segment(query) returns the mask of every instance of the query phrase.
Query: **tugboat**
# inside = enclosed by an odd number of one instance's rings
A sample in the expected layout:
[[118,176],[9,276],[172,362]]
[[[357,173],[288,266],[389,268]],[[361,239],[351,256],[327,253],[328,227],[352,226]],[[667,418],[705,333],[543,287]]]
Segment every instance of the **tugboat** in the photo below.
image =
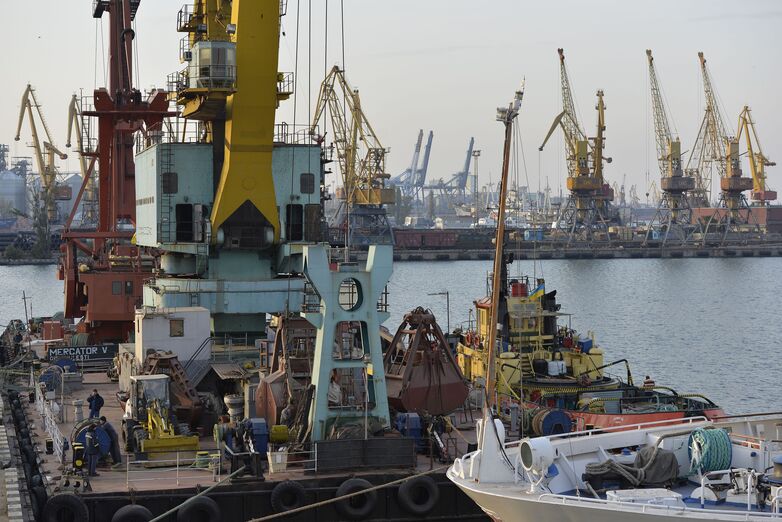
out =
[[[508,417],[516,406],[523,432],[530,435],[548,435],[580,430],[677,419],[689,416],[719,417],[725,414],[716,404],[702,395],[680,394],[671,388],[658,386],[648,381],[641,386],[635,386],[627,359],[606,363],[604,352],[597,343],[593,334],[581,335],[569,325],[560,325],[559,318],[571,316],[562,312],[554,291],[547,292],[544,279],[525,276],[509,279],[509,266],[514,260],[513,252],[509,251],[504,221],[500,220],[497,227],[495,261],[487,296],[476,301],[476,327],[461,333],[456,349],[459,368],[476,390],[486,389],[498,406],[498,412]],[[502,182],[499,215],[503,215],[507,184]],[[624,377],[614,376],[605,370],[622,365],[625,370]],[[486,372],[494,365],[496,372]],[[491,353],[494,364],[489,363]]]

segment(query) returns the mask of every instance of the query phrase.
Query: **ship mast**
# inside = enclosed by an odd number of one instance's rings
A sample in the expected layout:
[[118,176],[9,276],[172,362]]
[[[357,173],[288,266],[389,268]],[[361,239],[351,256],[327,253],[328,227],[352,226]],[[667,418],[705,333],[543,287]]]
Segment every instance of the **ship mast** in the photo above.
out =
[[501,276],[504,261],[505,213],[508,185],[508,179],[513,123],[518,114],[524,91],[524,81],[516,93],[513,100],[508,107],[501,107],[497,109],[497,120],[505,125],[505,134],[502,170],[500,183],[499,202],[492,281],[491,318],[488,331],[487,342],[488,356],[486,376],[487,406],[490,410],[495,405],[495,393],[496,365],[495,360],[498,314],[501,298],[501,286],[503,282]]

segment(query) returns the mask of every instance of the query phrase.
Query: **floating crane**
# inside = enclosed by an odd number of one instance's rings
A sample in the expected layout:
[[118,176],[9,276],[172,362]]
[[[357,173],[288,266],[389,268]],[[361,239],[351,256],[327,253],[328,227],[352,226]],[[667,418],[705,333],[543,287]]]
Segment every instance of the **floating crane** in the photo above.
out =
[[613,198],[613,189],[604,181],[603,170],[604,162],[610,163],[612,158],[602,155],[605,144],[605,113],[604,94],[602,90],[597,90],[597,135],[591,139],[587,137],[578,121],[565,62],[564,49],[558,49],[560,61],[560,73],[563,110],[554,120],[539,150],[543,149],[557,127],[561,128],[564,135],[566,159],[568,170],[567,187],[570,194],[557,219],[557,228],[566,233],[569,241],[579,238],[592,239],[597,232],[603,232],[606,238],[610,210],[609,205]]
[[695,181],[692,177],[683,175],[681,155],[681,143],[679,138],[673,136],[658,80],[651,49],[646,51],[648,62],[655,135],[660,173],[660,186],[662,193],[657,204],[657,210],[647,230],[645,242],[648,241],[653,230],[659,229],[661,244],[665,245],[670,237],[683,243],[690,239],[696,227],[691,226],[692,212],[687,193],[695,188]]
[[723,242],[731,231],[738,233],[742,232],[742,226],[749,224],[751,213],[744,192],[753,189],[753,180],[742,176],[739,151],[739,142],[737,138],[728,134],[725,120],[720,109],[705,58],[703,53],[699,51],[698,55],[700,63],[706,104],[704,117],[696,141],[694,149],[689,158],[687,172],[696,173],[695,196],[703,198],[703,192],[710,183],[705,181],[706,175],[710,181],[715,169],[720,179],[720,195],[718,207],[708,220],[704,234],[708,234],[710,226],[716,221],[723,230]]
[[384,185],[390,177],[385,171],[385,157],[388,151],[384,148],[365,114],[360,101],[359,92],[348,84],[343,70],[335,65],[322,83],[310,130],[313,135],[328,111],[334,134],[333,143],[341,172],[343,187],[338,196],[341,205],[329,227],[344,234],[346,245],[366,247],[370,244],[393,244],[393,239],[391,228],[387,218],[385,205],[395,203],[395,190]]
[[765,167],[770,166],[774,166],[777,164],[769,160],[763,153],[749,106],[745,106],[739,117],[739,125],[736,139],[739,141],[743,133],[745,137],[747,146],[747,152],[753,183],[753,187],[751,199],[754,206],[768,206],[769,202],[777,199],[777,195],[776,191],[768,190],[766,183]]
[[[41,181],[41,200],[46,208],[47,216],[50,223],[57,222],[59,217],[56,200],[70,200],[71,196],[68,185],[58,185],[58,177],[59,173],[55,164],[57,157],[63,160],[67,159],[67,155],[59,150],[55,144],[32,85],[28,84],[22,96],[21,104],[15,140],[20,142],[20,135],[26,114],[32,137],[32,146]],[[36,119],[36,114],[44,134],[43,142],[39,134]]]

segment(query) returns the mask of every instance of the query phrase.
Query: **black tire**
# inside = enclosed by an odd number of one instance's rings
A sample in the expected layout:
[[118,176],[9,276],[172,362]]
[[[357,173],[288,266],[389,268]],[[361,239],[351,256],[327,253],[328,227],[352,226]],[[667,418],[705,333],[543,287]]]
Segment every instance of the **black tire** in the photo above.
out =
[[131,504],[124,506],[115,512],[111,519],[111,522],[148,522],[154,518],[154,517],[148,508],[137,504]]
[[49,498],[43,510],[42,518],[43,522],[79,522],[89,520],[89,513],[87,508],[81,498],[74,494],[70,493],[60,493]]
[[219,522],[223,519],[221,511],[215,500],[205,496],[194,498],[178,510],[177,517],[177,522]]
[[[335,503],[335,508],[341,515],[350,520],[360,520],[366,518],[373,510],[377,502],[377,491],[371,491],[365,494],[352,497]],[[367,489],[372,487],[372,484],[366,480],[358,478],[351,478],[342,483],[336,491],[335,497],[339,497]]]
[[436,483],[430,476],[421,476],[409,480],[401,484],[398,490],[397,496],[399,504],[404,510],[413,515],[422,516],[426,515],[433,510],[439,500],[440,492]]
[[41,485],[36,485],[32,487],[31,491],[33,499],[33,504],[36,506],[38,514],[42,511],[46,505],[47,497],[46,489]]
[[289,511],[303,506],[306,502],[306,492],[304,486],[298,482],[291,480],[286,480],[276,485],[272,491],[271,496],[271,505],[276,514]]

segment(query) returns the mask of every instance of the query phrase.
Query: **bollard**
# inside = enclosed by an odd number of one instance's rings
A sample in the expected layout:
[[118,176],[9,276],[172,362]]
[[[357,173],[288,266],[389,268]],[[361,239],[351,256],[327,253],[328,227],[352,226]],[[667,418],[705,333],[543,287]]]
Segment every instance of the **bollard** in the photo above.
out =
[[84,420],[83,411],[83,407],[84,401],[80,399],[75,399],[71,401],[74,408],[75,423],[78,423]]

